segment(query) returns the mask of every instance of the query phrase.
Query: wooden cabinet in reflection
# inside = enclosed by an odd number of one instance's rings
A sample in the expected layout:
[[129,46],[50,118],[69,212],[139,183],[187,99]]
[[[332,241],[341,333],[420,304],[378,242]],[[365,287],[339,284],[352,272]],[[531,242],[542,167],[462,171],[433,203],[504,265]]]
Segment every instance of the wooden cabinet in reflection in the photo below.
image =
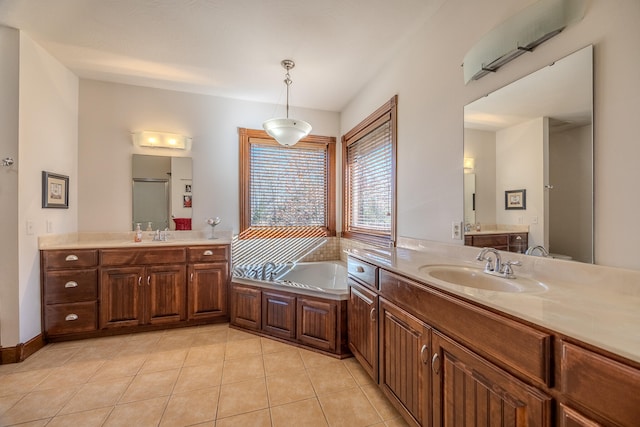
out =
[[528,233],[501,233],[465,234],[465,246],[484,247],[490,247],[500,250],[520,253],[524,253],[528,247]]

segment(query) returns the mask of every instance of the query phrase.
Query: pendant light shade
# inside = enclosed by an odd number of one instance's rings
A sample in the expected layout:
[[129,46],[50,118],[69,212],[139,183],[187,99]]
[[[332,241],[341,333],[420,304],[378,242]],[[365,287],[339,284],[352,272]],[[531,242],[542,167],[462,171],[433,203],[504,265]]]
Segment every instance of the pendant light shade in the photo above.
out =
[[263,123],[264,130],[279,143],[284,146],[293,146],[301,139],[307,136],[312,129],[311,125],[305,121],[289,118],[289,87],[292,83],[289,72],[296,64],[291,60],[284,60],[280,63],[286,71],[284,82],[287,88],[286,109],[286,118],[274,118],[267,120]]

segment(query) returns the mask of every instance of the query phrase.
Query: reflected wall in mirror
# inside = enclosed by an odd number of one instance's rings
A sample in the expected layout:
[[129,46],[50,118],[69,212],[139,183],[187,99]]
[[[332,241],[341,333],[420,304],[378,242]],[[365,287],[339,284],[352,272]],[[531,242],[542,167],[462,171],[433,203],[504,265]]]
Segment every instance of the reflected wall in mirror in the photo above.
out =
[[[588,46],[486,96],[466,106],[464,110],[464,158],[474,158],[474,169],[465,168],[465,175],[473,175],[475,201],[469,198],[471,178],[465,178],[465,233],[475,233],[477,222],[482,233],[528,231],[528,247],[542,246],[554,257],[594,263],[593,229],[593,47]],[[526,210],[505,210],[505,191],[526,189]],[[474,202],[474,210],[467,205]]]
[[162,230],[167,229],[190,230],[192,214],[192,159],[188,157],[176,157],[133,154],[132,158],[133,200],[132,229],[135,229],[137,223],[140,223],[143,230]]

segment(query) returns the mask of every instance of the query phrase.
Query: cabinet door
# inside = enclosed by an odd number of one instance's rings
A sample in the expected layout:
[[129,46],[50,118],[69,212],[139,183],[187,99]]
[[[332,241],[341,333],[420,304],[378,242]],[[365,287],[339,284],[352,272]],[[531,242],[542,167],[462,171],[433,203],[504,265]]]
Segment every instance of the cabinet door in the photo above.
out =
[[184,265],[159,265],[146,267],[146,272],[147,298],[146,323],[157,324],[177,322],[186,319],[186,269]]
[[295,332],[296,298],[293,296],[265,290],[262,293],[262,330],[274,336],[290,339],[295,338]]
[[227,292],[228,278],[228,263],[197,264],[193,264],[189,266],[188,307],[188,319],[207,319],[226,316],[228,312]]
[[231,304],[230,323],[241,327],[257,331],[261,329],[261,291],[248,286],[244,286],[233,283],[231,285]]
[[144,267],[122,267],[118,268],[102,269],[100,279],[100,328],[135,326],[142,324],[144,320],[143,312],[144,308],[143,298],[144,292],[143,280],[144,272]]
[[432,359],[433,379],[433,426],[494,425],[520,427],[543,427],[551,425],[551,398],[540,391],[522,382],[484,359],[439,333],[435,331],[432,333],[434,354]]
[[357,284],[353,280],[349,280],[349,286],[348,315],[348,345],[350,350],[368,374],[377,382],[378,380],[378,339],[377,316],[378,296],[373,292]]
[[416,425],[425,426],[429,425],[430,409],[430,330],[429,326],[384,299],[380,298],[379,302],[380,312],[380,338],[379,381],[383,391],[400,411],[406,420]]
[[334,302],[321,301],[309,298],[297,297],[297,338],[301,343],[327,351],[334,352],[337,347],[337,304]]
[[568,407],[563,404],[560,404],[558,413],[559,423],[559,427],[602,427],[602,425],[588,418],[576,411]]

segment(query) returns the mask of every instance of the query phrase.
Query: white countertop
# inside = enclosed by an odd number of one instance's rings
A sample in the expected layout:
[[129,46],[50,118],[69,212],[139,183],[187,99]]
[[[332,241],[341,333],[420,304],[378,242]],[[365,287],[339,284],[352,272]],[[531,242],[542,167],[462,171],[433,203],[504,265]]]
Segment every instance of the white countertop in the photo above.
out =
[[640,362],[640,272],[560,260],[556,260],[505,252],[501,252],[502,259],[520,260],[524,266],[514,268],[516,276],[532,278],[545,284],[549,289],[540,293],[514,293],[482,290],[453,284],[428,277],[419,268],[425,265],[459,265],[482,268],[484,264],[474,259],[480,249],[454,245],[437,244],[429,245],[417,244],[415,248],[377,249],[373,250],[353,249],[348,252],[353,256],[380,266],[388,270],[418,281],[427,282],[435,287],[472,301],[590,344],[636,362]]
[[124,248],[153,247],[209,245],[231,244],[231,232],[222,231],[218,231],[214,234],[215,239],[210,239],[208,234],[204,232],[194,231],[179,231],[171,230],[167,241],[154,241],[152,236],[153,232],[143,232],[143,238],[142,242],[134,242],[134,232],[86,233],[72,233],[56,235],[50,235],[40,236],[38,240],[40,250],[79,249]]

